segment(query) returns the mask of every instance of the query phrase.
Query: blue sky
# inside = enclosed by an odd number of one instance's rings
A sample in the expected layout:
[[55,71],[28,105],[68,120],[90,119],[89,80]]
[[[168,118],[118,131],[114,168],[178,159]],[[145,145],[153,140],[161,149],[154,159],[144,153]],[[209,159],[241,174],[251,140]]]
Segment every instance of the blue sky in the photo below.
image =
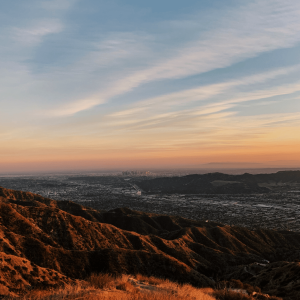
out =
[[0,148],[0,166],[9,169],[12,163],[80,161],[91,161],[98,166],[112,166],[112,161],[118,161],[125,166],[137,160],[141,166],[148,158],[162,160],[167,157],[176,160],[187,157],[189,165],[216,161],[228,161],[235,157],[237,161],[249,161],[252,152],[254,161],[271,160],[297,160],[300,141],[300,43],[300,2],[295,0],[220,1],[102,1],[58,0],[20,1],[4,2],[0,14],[0,91],[0,139],[5,142]]

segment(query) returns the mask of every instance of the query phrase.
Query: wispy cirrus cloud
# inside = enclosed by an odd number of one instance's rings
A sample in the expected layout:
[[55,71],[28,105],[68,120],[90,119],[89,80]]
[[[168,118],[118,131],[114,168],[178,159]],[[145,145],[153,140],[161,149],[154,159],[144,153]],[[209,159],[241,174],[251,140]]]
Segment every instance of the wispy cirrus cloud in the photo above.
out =
[[204,73],[213,69],[226,67],[241,60],[255,56],[260,53],[282,48],[290,47],[300,41],[300,32],[296,29],[300,24],[299,16],[300,14],[300,3],[298,4],[293,1],[286,1],[283,5],[281,1],[273,0],[263,2],[259,1],[246,5],[227,15],[225,19],[220,21],[217,28],[210,30],[188,45],[179,49],[177,54],[167,60],[159,61],[156,66],[140,72],[138,72],[127,79],[134,87],[148,81],[164,79],[180,78],[197,74]]
[[42,19],[44,20],[35,21],[34,24],[24,28],[14,28],[12,34],[14,39],[18,42],[24,46],[34,46],[39,43],[42,39],[44,37],[50,34],[58,33],[62,31],[63,29],[63,25],[61,21],[57,19],[47,19],[49,20]]
[[179,1],[169,10],[165,3],[136,1],[127,1],[28,0],[28,2],[18,1],[18,6],[5,1],[0,24],[0,93],[0,136],[5,142],[0,148],[0,157],[4,161],[31,161],[72,160],[106,161],[112,165],[129,157],[134,161],[138,158],[147,159],[174,157],[191,157],[190,161],[198,161],[214,152],[219,161],[226,161],[226,153],[234,153],[253,160],[252,153],[278,153],[277,159],[298,155],[300,123],[300,54],[300,3],[295,0],[261,0],[221,2],[217,0],[192,2],[190,7]]
[[[300,41],[300,34],[297,29],[300,25],[300,3],[290,0],[284,2],[275,0],[268,0],[264,1],[255,1],[241,6],[227,13],[224,17],[217,21],[215,26],[205,32],[198,35],[197,39],[187,42],[183,45],[176,45],[174,49],[169,49],[170,54],[163,52],[154,59],[151,56],[151,64],[143,68],[136,62],[126,71],[121,73],[116,71],[115,76],[111,76],[106,88],[102,88],[99,92],[99,102],[95,101],[88,106],[83,105],[82,111],[88,109],[98,104],[103,103],[103,97],[106,97],[105,101],[109,101],[111,98],[125,94],[144,84],[160,80],[169,80],[183,78],[190,76],[207,72],[216,69],[226,67],[238,62],[272,50],[290,47],[294,45]],[[76,106],[81,100],[76,100]],[[71,102],[67,105],[72,106]],[[256,80],[260,80],[257,76]]]
[[[141,110],[145,110],[150,107],[155,106],[155,108],[158,103],[160,108],[165,107],[171,107],[190,104],[194,102],[207,100],[216,96],[235,91],[235,96],[230,96],[231,98],[222,103],[236,103],[272,97],[278,95],[288,94],[293,93],[299,90],[299,83],[285,84],[281,86],[277,86],[263,90],[239,93],[236,88],[243,86],[252,85],[265,82],[281,76],[289,75],[300,71],[300,65],[296,65],[291,67],[286,67],[249,76],[229,81],[203,86],[196,88],[181,91],[144,100],[131,104],[133,108],[125,109],[124,112],[119,111],[112,114],[113,115],[119,115],[131,113],[135,111],[141,112]],[[123,81],[118,85],[111,87],[99,94],[94,95],[88,98],[60,106],[55,109],[47,111],[48,116],[58,116],[71,115],[103,103],[106,103],[110,98],[127,91],[128,87],[127,83]]]
[[103,101],[101,102],[98,95],[97,97],[90,97],[79,101],[74,103],[71,105],[66,104],[62,104],[58,109],[51,110],[51,109],[46,112],[42,113],[43,116],[58,116],[56,117],[62,116],[66,116],[75,114],[78,112],[88,109],[93,106],[101,104],[101,103],[105,103],[105,100],[101,100]]
[[[300,82],[272,86],[265,89],[253,89],[253,85],[260,83],[260,84],[278,77],[292,74],[300,71],[300,65],[296,65],[291,67],[286,67],[252,75],[233,80],[220,83],[203,86],[197,88],[185,90],[160,96],[144,100],[131,104],[132,108],[125,109],[124,111],[115,112],[110,116],[118,116],[136,113],[140,114],[142,111],[151,110],[162,110],[184,105],[190,105],[192,104],[197,106],[206,100],[211,100],[210,107],[238,104],[244,102],[268,98],[281,95],[294,93],[295,92],[300,91]],[[248,90],[241,92],[238,88],[252,86]],[[221,101],[217,97],[222,98]]]

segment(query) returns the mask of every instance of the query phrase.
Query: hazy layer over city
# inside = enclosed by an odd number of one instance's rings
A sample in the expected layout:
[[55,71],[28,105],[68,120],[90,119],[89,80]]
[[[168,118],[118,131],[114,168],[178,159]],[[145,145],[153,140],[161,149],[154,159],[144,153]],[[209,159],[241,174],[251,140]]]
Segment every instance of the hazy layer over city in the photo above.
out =
[[[226,171],[235,175],[226,175],[218,173],[212,173],[208,175],[186,175],[191,174],[191,170],[130,171],[87,174],[53,174],[33,176],[0,176],[0,185],[12,189],[32,192],[51,199],[72,201],[99,210],[110,210],[120,207],[125,207],[135,210],[153,213],[159,213],[179,216],[195,220],[204,220],[246,227],[253,229],[260,228],[300,231],[300,171],[280,171],[274,174],[275,169],[254,170],[261,178],[257,181],[258,185],[252,185],[255,175],[242,175],[245,170],[240,169]],[[174,187],[186,186],[185,190],[174,190]],[[204,190],[201,177],[209,177],[204,183]],[[212,184],[213,189],[207,190],[206,187]],[[167,181],[177,180],[175,185]],[[262,175],[262,171],[271,173]],[[150,188],[144,188],[148,185],[150,181]]]

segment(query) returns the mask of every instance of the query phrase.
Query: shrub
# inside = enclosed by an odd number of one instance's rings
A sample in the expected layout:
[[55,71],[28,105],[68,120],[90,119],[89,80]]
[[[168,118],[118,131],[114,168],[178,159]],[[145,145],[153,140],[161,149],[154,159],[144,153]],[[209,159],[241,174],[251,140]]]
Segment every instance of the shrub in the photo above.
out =
[[242,289],[243,288],[243,284],[240,280],[232,279],[231,279],[229,283],[230,285],[230,287],[238,289]]
[[95,288],[101,289],[108,288],[111,286],[115,279],[116,278],[109,274],[99,273],[97,274],[93,273],[87,280],[88,283]]
[[117,289],[125,291],[132,292],[136,290],[136,289],[131,283],[127,281],[128,282],[123,282],[116,286],[116,290]]
[[223,290],[215,290],[215,293],[214,291],[213,295],[216,299],[217,300],[250,300],[254,299],[250,296],[244,294],[231,291],[225,289]]
[[144,275],[138,274],[134,277],[139,281],[142,282],[146,282],[152,285],[158,285],[163,283],[167,280],[164,279],[151,276],[149,277]]
[[244,289],[249,293],[247,294],[251,294],[255,291],[254,287],[249,284],[245,283],[243,287],[243,289]]

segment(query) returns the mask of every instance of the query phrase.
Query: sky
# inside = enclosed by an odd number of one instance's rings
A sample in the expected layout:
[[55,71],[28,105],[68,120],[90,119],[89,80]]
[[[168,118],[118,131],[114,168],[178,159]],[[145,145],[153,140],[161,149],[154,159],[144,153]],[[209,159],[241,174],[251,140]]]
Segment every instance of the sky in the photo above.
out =
[[300,2],[296,0],[226,0],[188,0],[184,1],[170,0],[151,1],[123,0],[16,0],[2,3],[0,17],[0,172],[48,170],[76,170],[122,168],[193,167],[215,162],[226,163],[259,163],[300,167]]

